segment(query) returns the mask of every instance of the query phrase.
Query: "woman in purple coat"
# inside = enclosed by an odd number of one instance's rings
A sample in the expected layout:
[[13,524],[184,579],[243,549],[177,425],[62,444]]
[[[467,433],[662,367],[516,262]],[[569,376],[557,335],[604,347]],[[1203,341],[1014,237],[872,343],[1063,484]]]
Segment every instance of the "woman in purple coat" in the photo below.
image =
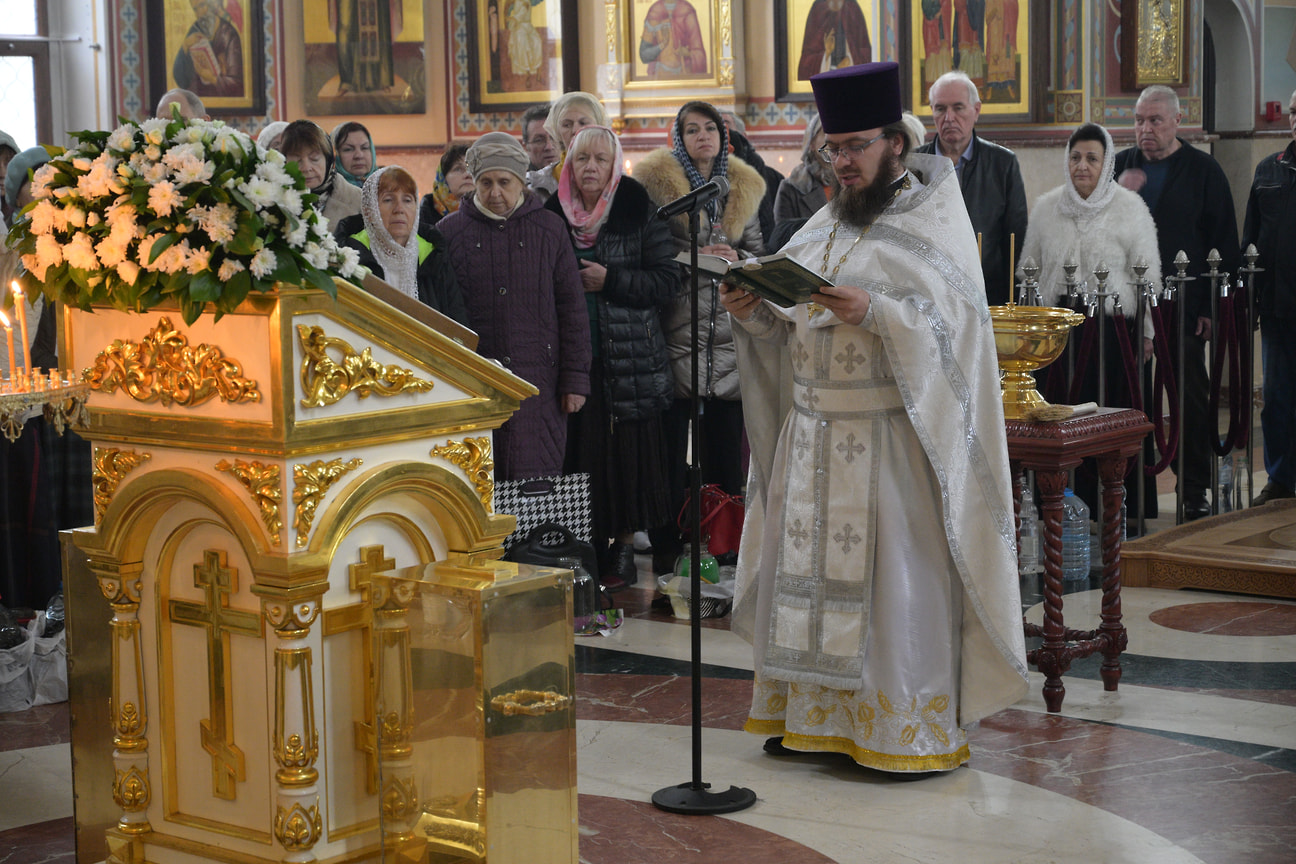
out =
[[541,202],[526,191],[524,179],[529,163],[527,153],[512,135],[488,132],[468,150],[467,161],[476,189],[459,209],[436,224],[448,241],[450,259],[468,308],[470,326],[480,335],[479,354],[494,359],[539,389],[539,394],[523,401],[519,410],[495,435],[495,479],[514,480],[561,473],[566,449],[567,415],[579,411],[589,393],[590,334],[586,303],[574,252],[561,216],[544,209]]

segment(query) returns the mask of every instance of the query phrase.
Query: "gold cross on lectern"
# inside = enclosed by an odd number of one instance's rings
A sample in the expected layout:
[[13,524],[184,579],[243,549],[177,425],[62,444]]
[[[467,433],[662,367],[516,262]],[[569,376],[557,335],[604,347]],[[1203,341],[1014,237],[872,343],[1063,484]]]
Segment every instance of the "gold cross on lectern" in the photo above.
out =
[[231,690],[229,637],[231,633],[258,637],[262,636],[261,615],[254,613],[229,609],[229,597],[237,591],[237,570],[226,567],[226,552],[216,550],[204,550],[202,564],[194,565],[194,585],[204,590],[205,604],[171,599],[169,604],[170,620],[176,624],[205,627],[206,631],[209,698],[209,717],[201,722],[202,748],[212,756],[213,794],[222,799],[235,800],[237,784],[245,779],[244,753],[233,743],[233,703]]
[[363,652],[365,670],[364,721],[355,721],[355,742],[357,749],[365,753],[367,768],[366,790],[370,795],[378,792],[378,767],[377,720],[375,713],[375,675],[372,652],[372,610],[370,606],[372,576],[377,573],[393,569],[396,565],[394,559],[385,557],[384,545],[363,546],[360,550],[362,563],[349,565],[350,587],[361,594],[363,610],[366,614],[362,624]]

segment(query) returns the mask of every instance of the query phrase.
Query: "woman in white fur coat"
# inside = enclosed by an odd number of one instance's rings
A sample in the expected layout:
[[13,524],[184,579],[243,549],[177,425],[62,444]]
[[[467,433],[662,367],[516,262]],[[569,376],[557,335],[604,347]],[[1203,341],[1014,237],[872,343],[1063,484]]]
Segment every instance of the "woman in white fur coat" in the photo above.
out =
[[[1093,272],[1103,263],[1109,271],[1106,290],[1118,292],[1131,345],[1143,373],[1152,354],[1153,325],[1150,310],[1146,316],[1141,340],[1134,335],[1138,298],[1132,266],[1139,261],[1147,264],[1145,279],[1160,284],[1160,258],[1155,224],[1142,197],[1114,182],[1114,147],[1107,129],[1088,122],[1073,132],[1068,142],[1065,165],[1067,182],[1041,195],[1034,204],[1019,261],[1031,257],[1039,266],[1042,301],[1045,305],[1071,306],[1083,312],[1080,302],[1066,300],[1063,265],[1069,260],[1077,263],[1075,278],[1092,291],[1098,289]],[[1098,400],[1098,345],[1095,333],[1085,369],[1075,369],[1082,382],[1070,393],[1054,391],[1051,398],[1062,401],[1101,401],[1104,407],[1135,407],[1129,386],[1109,299],[1107,310],[1105,398]],[[1091,322],[1073,330],[1067,351],[1077,351]],[[1042,374],[1042,380],[1065,374],[1066,360],[1060,360]],[[1093,497],[1083,486],[1079,491],[1093,508]],[[1143,511],[1154,516],[1154,496]],[[1143,392],[1150,390],[1145,374]]]
[[[661,207],[717,177],[726,177],[730,191],[722,198],[712,199],[700,214],[699,251],[732,260],[757,256],[764,252],[758,212],[766,185],[758,171],[729,153],[726,127],[718,111],[707,102],[689,102],[680,109],[672,129],[673,147],[651,151],[634,168],[634,178],[644,186],[654,203]],[[743,424],[735,349],[728,314],[719,300],[717,282],[703,276],[698,284],[699,364],[695,386],[703,401],[706,417],[700,456],[704,483],[717,483],[730,494],[740,494],[746,479],[741,458]],[[684,502],[685,463],[689,423],[691,321],[689,296],[683,290],[663,311],[663,321],[675,382],[675,400],[666,413],[669,477],[675,514]],[[672,526],[652,531],[656,572],[666,572],[679,549],[679,540]],[[676,216],[669,222],[677,253],[689,249],[687,216]],[[683,287],[691,284],[685,272]]]
[[[1160,282],[1160,261],[1155,224],[1142,197],[1116,184],[1113,173],[1115,155],[1111,137],[1105,128],[1088,122],[1077,129],[1069,138],[1065,165],[1067,182],[1039,196],[1034,206],[1019,261],[1031,257],[1040,267],[1039,281],[1044,305],[1066,306],[1063,265],[1069,260],[1077,263],[1076,280],[1087,280],[1091,289],[1097,289],[1093,271],[1103,262],[1110,272],[1106,289],[1118,291],[1125,316],[1132,322],[1137,309],[1132,266],[1141,260],[1149,266],[1144,277],[1155,284]],[[1145,359],[1151,356],[1152,325],[1150,316],[1146,317],[1142,352]]]

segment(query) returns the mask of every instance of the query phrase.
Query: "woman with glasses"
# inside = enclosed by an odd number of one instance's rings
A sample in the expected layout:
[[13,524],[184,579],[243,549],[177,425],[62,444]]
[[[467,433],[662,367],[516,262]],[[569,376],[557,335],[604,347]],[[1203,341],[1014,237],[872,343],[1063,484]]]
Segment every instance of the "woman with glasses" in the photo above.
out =
[[343,218],[361,213],[361,190],[339,178],[332,139],[321,127],[309,120],[296,120],[286,126],[275,148],[287,159],[297,163],[306,185],[318,198],[313,206],[333,227]]
[[[699,323],[699,360],[697,381],[691,381],[691,302],[687,294],[677,295],[664,313],[667,341],[675,378],[675,401],[666,416],[669,468],[674,512],[678,513],[685,500],[685,473],[691,396],[695,390],[703,401],[702,452],[693,454],[703,465],[703,483],[718,483],[727,493],[741,494],[745,477],[742,465],[742,415],[736,359],[729,319],[719,300],[718,283],[701,278],[697,300]],[[639,162],[634,173],[658,207],[674,200],[718,177],[728,180],[728,195],[708,201],[700,215],[699,251],[734,261],[763,254],[758,211],[765,192],[765,183],[757,171],[729,153],[726,127],[720,114],[710,103],[695,101],[682,106],[672,128],[672,147],[652,151]],[[653,531],[654,567],[658,573],[669,571],[681,546],[677,531],[667,528]],[[676,252],[688,251],[690,242],[687,215],[669,220]],[[684,287],[693,284],[686,273]]]

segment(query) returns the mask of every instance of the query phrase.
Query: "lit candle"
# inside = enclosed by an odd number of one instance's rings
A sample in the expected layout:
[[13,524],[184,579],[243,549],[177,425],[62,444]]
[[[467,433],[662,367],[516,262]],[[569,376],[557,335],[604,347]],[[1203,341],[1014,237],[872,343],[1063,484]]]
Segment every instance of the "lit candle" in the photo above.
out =
[[12,327],[8,317],[2,312],[0,312],[0,322],[3,322],[6,335],[8,351],[9,380],[11,385],[16,383],[15,346]]
[[16,314],[19,326],[23,349],[24,363],[23,362],[24,375],[30,370],[30,344],[28,340],[28,331],[25,307],[25,298],[20,283],[14,279],[11,284]]
[[1011,305],[1015,290],[1015,233],[1010,233],[1010,248],[1008,278],[1009,280],[1009,296]]

